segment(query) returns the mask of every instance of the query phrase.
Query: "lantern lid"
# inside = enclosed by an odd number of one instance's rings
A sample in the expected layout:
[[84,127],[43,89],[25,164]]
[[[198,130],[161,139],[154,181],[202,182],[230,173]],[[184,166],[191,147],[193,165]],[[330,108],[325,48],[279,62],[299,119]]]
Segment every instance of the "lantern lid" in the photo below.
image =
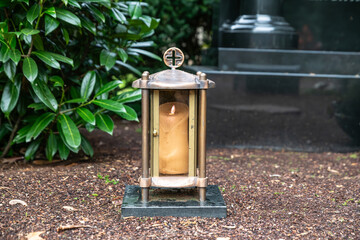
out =
[[164,61],[167,66],[171,67],[171,69],[166,70],[155,73],[151,75],[146,71],[142,74],[142,78],[139,79],[133,82],[132,86],[136,88],[147,89],[206,89],[215,87],[215,83],[212,81],[206,78],[206,74],[198,72],[196,75],[192,74],[176,69],[176,68],[181,66],[184,60],[184,56],[180,49],[174,47],[169,49],[165,52],[163,57]]

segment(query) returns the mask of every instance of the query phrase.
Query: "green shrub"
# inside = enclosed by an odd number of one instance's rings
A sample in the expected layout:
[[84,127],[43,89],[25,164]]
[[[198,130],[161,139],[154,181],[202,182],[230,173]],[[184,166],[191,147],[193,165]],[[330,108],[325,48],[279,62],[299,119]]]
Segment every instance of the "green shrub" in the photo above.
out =
[[142,55],[159,60],[159,57],[141,48],[154,46],[153,42],[144,40],[154,34],[154,29],[158,26],[159,20],[142,14],[143,9],[149,8],[148,4],[131,1],[89,0],[54,0],[50,1],[14,0],[0,1],[0,91],[2,91],[0,121],[0,143],[3,148],[2,157],[10,155],[16,150],[26,146],[25,159],[32,160],[37,152],[43,152],[50,161],[57,152],[61,159],[66,159],[71,151],[76,153],[83,149],[85,154],[93,156],[93,148],[78,129],[83,126],[89,131],[98,128],[110,134],[113,132],[113,122],[109,113],[114,113],[127,120],[138,120],[136,111],[128,105],[141,98],[140,92],[136,90],[124,91],[118,95],[113,90],[119,87],[125,88],[127,82],[119,81],[129,71],[139,75],[140,73],[134,66],[143,61]]

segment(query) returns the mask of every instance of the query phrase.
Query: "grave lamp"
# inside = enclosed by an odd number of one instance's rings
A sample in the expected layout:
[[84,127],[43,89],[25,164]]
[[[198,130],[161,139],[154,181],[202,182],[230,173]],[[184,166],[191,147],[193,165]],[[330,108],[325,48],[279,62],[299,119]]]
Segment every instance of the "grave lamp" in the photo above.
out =
[[[139,187],[130,189],[128,185],[123,199],[122,215],[143,216],[190,216],[195,215],[206,216],[206,214],[197,214],[181,210],[182,202],[176,207],[176,201],[162,201],[159,207],[158,201],[152,197],[151,191],[155,189],[196,189],[196,195],[192,201],[193,207],[209,205],[208,210],[216,203],[207,204],[208,198],[207,194],[208,180],[206,173],[206,90],[215,87],[215,83],[207,78],[205,73],[192,74],[176,69],[181,66],[184,61],[184,55],[180,49],[173,47],[164,52],[163,59],[166,65],[171,68],[151,75],[145,70],[141,78],[133,82],[133,87],[142,89],[142,174],[139,180]],[[226,215],[226,207],[223,203],[221,216]],[[223,201],[218,187],[214,191],[221,197],[216,200]],[[175,212],[168,211],[172,207],[178,208]],[[161,209],[162,205],[166,210]]]

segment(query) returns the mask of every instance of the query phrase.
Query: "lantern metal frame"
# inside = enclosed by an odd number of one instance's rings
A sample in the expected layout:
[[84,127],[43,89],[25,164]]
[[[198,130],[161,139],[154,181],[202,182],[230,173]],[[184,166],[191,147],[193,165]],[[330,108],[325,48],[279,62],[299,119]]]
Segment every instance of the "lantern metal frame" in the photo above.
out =
[[[142,175],[140,179],[141,194],[143,203],[149,201],[149,187],[156,187],[181,188],[190,187],[199,187],[199,201],[206,201],[206,188],[208,185],[206,174],[206,90],[215,87],[215,83],[207,78],[205,73],[198,72],[196,75],[190,74],[173,68],[151,75],[146,71],[142,74],[142,78],[133,82],[133,87],[142,89]],[[159,172],[159,121],[160,91],[168,91],[187,90],[189,93],[189,156],[189,167],[187,175],[179,176],[161,176]]]

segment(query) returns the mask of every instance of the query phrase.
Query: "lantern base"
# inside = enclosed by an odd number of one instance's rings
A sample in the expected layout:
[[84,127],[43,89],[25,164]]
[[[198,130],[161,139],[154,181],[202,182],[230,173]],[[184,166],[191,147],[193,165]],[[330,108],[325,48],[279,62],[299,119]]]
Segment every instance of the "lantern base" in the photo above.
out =
[[[131,216],[140,217],[168,216],[181,217],[196,217],[221,218],[226,218],[226,206],[222,196],[217,185],[209,185],[206,190],[206,201],[201,202],[193,195],[196,188],[188,189],[183,189],[191,194],[186,194],[180,192],[176,192],[171,195],[168,191],[178,191],[180,190],[175,190],[160,188],[151,189],[158,192],[152,197],[150,193],[150,201],[146,203],[141,202],[141,189],[139,186],[127,185],[125,191],[121,212],[122,217],[127,217]],[[183,196],[187,195],[187,197]]]

